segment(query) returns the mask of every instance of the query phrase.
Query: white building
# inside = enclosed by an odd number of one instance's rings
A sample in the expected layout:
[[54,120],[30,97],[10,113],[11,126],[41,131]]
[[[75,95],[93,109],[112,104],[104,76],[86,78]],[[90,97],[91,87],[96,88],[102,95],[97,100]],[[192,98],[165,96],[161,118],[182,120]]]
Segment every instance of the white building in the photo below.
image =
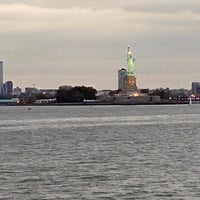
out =
[[44,94],[51,95],[55,96],[58,90],[59,89],[40,89],[39,91],[43,93]]
[[35,104],[55,104],[56,102],[56,98],[52,98],[54,99],[43,99],[37,100],[36,99]]

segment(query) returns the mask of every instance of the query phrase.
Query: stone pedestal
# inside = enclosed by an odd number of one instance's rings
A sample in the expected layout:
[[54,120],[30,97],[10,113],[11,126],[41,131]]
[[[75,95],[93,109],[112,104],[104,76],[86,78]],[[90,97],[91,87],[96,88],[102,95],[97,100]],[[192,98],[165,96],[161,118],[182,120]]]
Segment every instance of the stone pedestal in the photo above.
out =
[[124,91],[123,92],[127,93],[137,91],[136,78],[134,75],[126,75],[124,78],[124,85],[123,89]]

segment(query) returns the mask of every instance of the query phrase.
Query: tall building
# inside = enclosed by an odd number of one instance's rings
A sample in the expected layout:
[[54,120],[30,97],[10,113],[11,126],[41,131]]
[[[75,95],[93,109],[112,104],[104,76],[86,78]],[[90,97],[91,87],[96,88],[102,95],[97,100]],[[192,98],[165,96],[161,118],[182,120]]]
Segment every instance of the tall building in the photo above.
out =
[[200,82],[192,82],[192,93],[195,95],[200,95]]
[[7,95],[11,95],[11,94],[13,91],[13,82],[11,81],[7,81],[5,84],[5,92]]
[[124,68],[120,69],[118,71],[118,89],[121,89],[123,92],[124,88],[124,81],[126,73],[126,69]]
[[128,45],[127,54],[127,69],[122,69],[118,71],[118,80],[119,88],[122,89],[122,92],[127,94],[130,93],[137,91],[136,78],[134,72],[135,64],[135,60],[132,56],[132,53],[130,52],[130,48]]
[[3,61],[0,61],[0,94],[4,93],[3,92]]

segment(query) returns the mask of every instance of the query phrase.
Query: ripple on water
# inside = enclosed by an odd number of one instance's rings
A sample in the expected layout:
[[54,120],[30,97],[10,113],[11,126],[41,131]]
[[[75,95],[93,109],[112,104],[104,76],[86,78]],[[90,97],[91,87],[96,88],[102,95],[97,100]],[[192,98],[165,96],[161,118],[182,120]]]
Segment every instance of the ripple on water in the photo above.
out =
[[21,108],[7,108],[9,112],[5,113],[4,119],[0,120],[0,153],[0,199],[74,199],[92,199],[121,199],[164,200],[195,200],[199,198],[200,172],[200,127],[199,123],[200,111],[199,107],[153,106],[139,106],[109,107],[73,107],[53,108],[34,107],[29,113]]

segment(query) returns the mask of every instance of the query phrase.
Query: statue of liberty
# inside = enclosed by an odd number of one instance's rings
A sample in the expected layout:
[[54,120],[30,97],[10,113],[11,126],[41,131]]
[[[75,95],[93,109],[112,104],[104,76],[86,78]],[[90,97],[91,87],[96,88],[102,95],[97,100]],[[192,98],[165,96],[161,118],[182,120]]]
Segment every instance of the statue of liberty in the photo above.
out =
[[136,59],[132,58],[132,54],[129,49],[130,48],[128,45],[127,59],[127,73],[126,71],[127,75],[134,75],[134,71],[135,63],[134,65],[135,60]]

